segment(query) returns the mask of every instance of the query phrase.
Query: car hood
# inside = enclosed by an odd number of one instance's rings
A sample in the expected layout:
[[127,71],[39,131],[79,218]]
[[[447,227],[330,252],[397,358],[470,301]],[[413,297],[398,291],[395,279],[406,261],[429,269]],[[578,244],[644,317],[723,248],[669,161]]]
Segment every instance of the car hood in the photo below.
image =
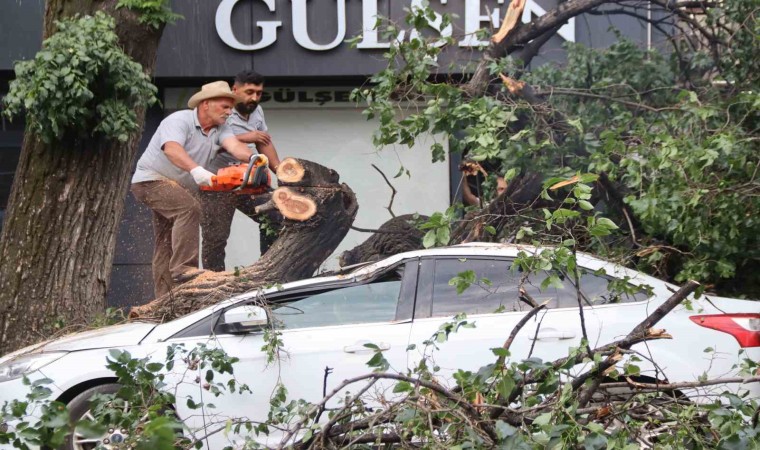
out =
[[136,322],[99,328],[84,332],[67,335],[60,338],[33,345],[4,356],[3,361],[22,354],[38,352],[75,351],[102,348],[131,346],[138,344],[157,325],[153,323],[142,323]]
[[49,342],[44,345],[42,351],[71,351],[113,347],[129,346],[138,344],[157,324],[151,323],[141,323],[137,322],[100,328],[93,330],[66,336]]

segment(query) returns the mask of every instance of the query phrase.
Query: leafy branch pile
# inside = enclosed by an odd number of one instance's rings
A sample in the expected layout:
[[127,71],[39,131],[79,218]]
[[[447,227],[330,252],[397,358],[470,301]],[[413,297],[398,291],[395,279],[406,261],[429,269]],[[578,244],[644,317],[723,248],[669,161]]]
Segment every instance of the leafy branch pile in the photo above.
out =
[[[621,37],[607,49],[591,49],[579,44],[566,44],[567,62],[534,67],[529,65],[562,21],[551,22],[550,13],[528,24],[519,24],[500,42],[491,42],[476,67],[447,66],[445,73],[474,73],[460,77],[441,74],[441,63],[456,38],[422,38],[424,30],[436,25],[440,30],[452,21],[448,15],[437,16],[428,8],[412,8],[405,23],[416,31],[417,39],[395,43],[385,55],[389,65],[371,79],[372,84],[354,91],[354,98],[367,104],[366,114],[381,124],[373,139],[377,146],[410,145],[423,133],[433,132],[439,141],[431,146],[432,161],[442,161],[447,150],[494,167],[483,187],[494,198],[495,176],[504,176],[513,188],[496,200],[507,205],[471,208],[463,223],[455,221],[456,211],[434,215],[426,230],[436,229],[438,240],[428,231],[426,246],[471,240],[526,242],[537,240],[523,232],[524,222],[539,222],[544,218],[540,209],[559,202],[540,196],[550,179],[566,179],[585,173],[598,174],[597,195],[569,207],[578,211],[590,208],[605,214],[624,232],[622,238],[600,239],[598,235],[583,240],[583,250],[613,258],[679,284],[692,278],[729,295],[757,296],[760,292],[760,220],[760,155],[757,132],[760,122],[760,86],[755,53],[758,42],[757,1],[715,3],[626,2],[625,6],[595,9],[601,2],[570,0],[564,7],[577,13],[633,17],[650,22],[661,38],[650,51]],[[399,27],[386,21],[381,24],[390,39]],[[556,242],[556,237],[540,243]]]
[[[655,325],[699,286],[690,281],[622,338],[592,349],[584,337],[580,347],[570,348],[568,356],[549,362],[530,355],[522,361],[511,360],[510,346],[527,322],[536,318],[546,308],[523,290],[521,300],[533,306],[499,347],[491,349],[494,360],[475,371],[459,369],[448,375],[436,363],[436,355],[446,351],[446,342],[456,333],[478,333],[475,323],[462,314],[445,323],[422,345],[422,357],[411,370],[392,368],[377,345],[365,344],[374,353],[367,365],[373,372],[336,383],[319,402],[289,399],[287,388],[280,382],[272,393],[267,419],[261,423],[242,417],[216,421],[210,416],[200,429],[174,414],[173,406],[182,401],[194,410],[214,410],[214,397],[250,393],[252,388],[235,380],[234,371],[238,359],[229,357],[211,341],[189,350],[180,345],[169,345],[163,363],[153,358],[135,358],[125,351],[112,350],[106,367],[114,373],[114,384],[105,385],[91,398],[87,414],[70,421],[67,406],[49,399],[48,379],[31,382],[27,400],[2,405],[2,419],[15,425],[13,429],[0,431],[0,442],[24,450],[33,445],[59,446],[71,438],[101,440],[107,429],[122,429],[125,440],[117,448],[166,450],[200,448],[205,438],[219,432],[236,439],[235,448],[320,449],[346,448],[517,449],[564,448],[604,449],[681,448],[755,449],[760,441],[760,403],[730,388],[760,382],[758,362],[743,358],[735,377],[672,383],[643,379],[638,364],[649,357],[633,346],[671,337]],[[267,329],[264,351],[270,364],[279,364],[284,355],[279,330]],[[200,385],[211,394],[202,400],[177,395],[181,383]],[[534,265],[528,260],[544,256],[524,256],[526,265]]]
[[[532,356],[520,362],[509,362],[511,343],[524,325],[546,305],[536,305],[512,331],[502,347],[492,349],[495,361],[475,371],[458,370],[453,374],[454,386],[449,388],[441,378],[434,355],[453,333],[476,326],[462,314],[443,325],[425,344],[425,358],[408,374],[393,373],[377,346],[366,344],[376,352],[368,363],[376,372],[344,381],[317,404],[289,405],[293,412],[288,431],[277,447],[301,449],[362,448],[385,444],[405,448],[477,449],[498,448],[528,449],[553,448],[626,449],[656,448],[751,448],[760,436],[757,420],[758,403],[725,391],[711,397],[714,402],[698,405],[690,402],[681,392],[717,384],[759,382],[760,377],[750,375],[759,365],[745,358],[740,377],[682,383],[658,383],[636,382],[640,370],[636,364],[643,355],[630,349],[636,344],[671,337],[663,331],[651,327],[696,289],[697,283],[690,282],[620,340],[595,348],[572,348],[567,357],[548,362]],[[337,400],[342,406],[328,409],[327,404]],[[528,294],[523,294],[525,302],[535,304]]]

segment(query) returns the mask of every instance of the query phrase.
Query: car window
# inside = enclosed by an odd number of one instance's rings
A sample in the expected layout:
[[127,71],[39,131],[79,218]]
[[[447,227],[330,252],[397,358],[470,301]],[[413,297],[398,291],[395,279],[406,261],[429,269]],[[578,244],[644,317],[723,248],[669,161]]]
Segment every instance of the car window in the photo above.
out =
[[273,313],[277,327],[288,329],[391,321],[395,319],[401,284],[400,280],[394,279],[336,289],[309,296],[295,301],[273,306]]
[[[582,272],[580,280],[581,291],[588,302],[593,305],[621,303],[624,303],[647,300],[648,296],[645,291],[621,280],[616,279],[602,275],[586,272]],[[569,307],[577,305],[577,294],[573,283],[563,280],[563,288],[557,290],[559,307]]]
[[[481,314],[492,313],[498,310],[522,310],[518,297],[519,275],[510,271],[511,261],[507,260],[487,259],[440,259],[436,261],[433,285],[433,294],[432,317],[451,316],[461,312],[472,314]],[[451,285],[450,280],[469,270],[474,272],[477,281],[458,295],[456,285]]]
[[[521,311],[531,309],[528,305],[519,300],[519,289],[520,285],[538,304],[547,301],[547,308],[564,308],[578,306],[575,284],[559,276],[559,282],[541,289],[541,283],[551,275],[543,270],[526,276],[521,272],[511,270],[512,261],[508,259],[488,259],[460,258],[458,259],[438,259],[435,263],[432,300],[432,317],[450,316],[463,312],[469,314],[483,314],[506,311]],[[580,283],[582,292],[590,304],[604,304],[645,300],[647,296],[643,291],[619,280],[591,273],[582,273]],[[467,270],[475,273],[475,282],[458,295],[456,283],[450,282]],[[611,281],[627,287],[627,289],[612,289]]]

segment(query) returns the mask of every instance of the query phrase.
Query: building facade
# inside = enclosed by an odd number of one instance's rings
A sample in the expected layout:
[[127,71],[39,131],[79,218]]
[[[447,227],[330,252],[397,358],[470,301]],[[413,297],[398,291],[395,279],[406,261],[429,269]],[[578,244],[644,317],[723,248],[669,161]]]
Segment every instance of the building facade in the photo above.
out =
[[[396,215],[415,212],[426,214],[445,209],[458,194],[457,156],[450,157],[447,162],[432,164],[429,148],[437,136],[426,136],[412,148],[402,147],[375,149],[370,140],[376,124],[364,118],[362,108],[349,100],[351,90],[366,83],[369,76],[386,66],[382,54],[391,45],[373,29],[377,15],[402,23],[407,9],[422,4],[422,0],[173,0],[173,9],[185,18],[166,28],[160,45],[154,83],[158,86],[162,106],[148,111],[140,153],[162,119],[169,112],[186,107],[186,100],[205,82],[221,79],[230,81],[240,70],[253,69],[267,76],[266,94],[262,104],[271,134],[281,157],[292,156],[311,160],[335,169],[356,193],[360,206],[355,226],[374,229],[390,218],[386,207],[392,193],[372,164],[391,177],[402,169],[410,174],[391,179],[398,192],[392,207]],[[126,193],[127,204],[119,233],[109,295],[109,305],[121,306],[141,305],[152,298],[150,264],[152,252],[150,212]],[[509,3],[502,0],[429,0],[435,11],[457,15],[453,25],[442,29],[438,23],[424,32],[430,37],[451,36],[457,43],[443,52],[440,63],[442,68],[453,62],[457,68],[477,57],[480,43],[474,33],[480,28],[497,28]],[[40,48],[44,0],[2,0],[5,12],[0,18],[0,96],[7,91],[15,61],[32,58]],[[652,29],[630,17],[594,15],[572,19],[551,39],[533,65],[563,59],[562,43],[570,41],[597,47],[606,46],[615,39],[611,26],[646,46],[653,43]],[[8,121],[4,117],[0,123],[0,221],[5,210],[22,139],[23,120]],[[259,256],[257,226],[238,212],[227,249],[227,270],[253,263]],[[338,249],[325,263],[325,268],[336,268],[336,255],[366,239],[368,235],[351,230]],[[526,21],[556,6],[557,0],[529,0],[522,20]],[[396,39],[405,41],[415,36],[401,26]],[[344,41],[361,35],[354,47]]]

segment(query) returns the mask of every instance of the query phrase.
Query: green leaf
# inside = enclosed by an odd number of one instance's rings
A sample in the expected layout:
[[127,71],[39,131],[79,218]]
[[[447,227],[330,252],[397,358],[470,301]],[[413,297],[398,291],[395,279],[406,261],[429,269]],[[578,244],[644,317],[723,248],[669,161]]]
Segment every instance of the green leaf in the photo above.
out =
[[515,381],[511,378],[507,376],[503,376],[499,381],[497,385],[497,390],[502,398],[508,398],[515,386]]
[[107,427],[99,423],[87,420],[79,420],[75,426],[78,434],[81,434],[83,438],[89,439],[100,438],[105,434]]
[[552,418],[552,414],[550,413],[542,413],[534,419],[533,424],[540,426],[546,425],[550,422]]
[[609,219],[603,217],[597,219],[597,224],[598,226],[602,226],[606,228],[611,230],[618,229],[618,226],[613,222]]
[[446,245],[449,243],[450,239],[450,230],[447,226],[443,226],[445,227],[438,228],[436,232],[436,234],[437,242],[442,245]]
[[425,235],[423,239],[423,247],[426,248],[430,248],[435,246],[436,240],[436,231],[434,230],[429,230]]
[[162,363],[161,363],[153,362],[155,363],[150,363],[146,364],[146,369],[151,372],[158,372],[162,370],[164,366]]
[[410,392],[413,391],[413,387],[410,382],[404,381],[399,381],[394,387],[393,392],[396,393]]

